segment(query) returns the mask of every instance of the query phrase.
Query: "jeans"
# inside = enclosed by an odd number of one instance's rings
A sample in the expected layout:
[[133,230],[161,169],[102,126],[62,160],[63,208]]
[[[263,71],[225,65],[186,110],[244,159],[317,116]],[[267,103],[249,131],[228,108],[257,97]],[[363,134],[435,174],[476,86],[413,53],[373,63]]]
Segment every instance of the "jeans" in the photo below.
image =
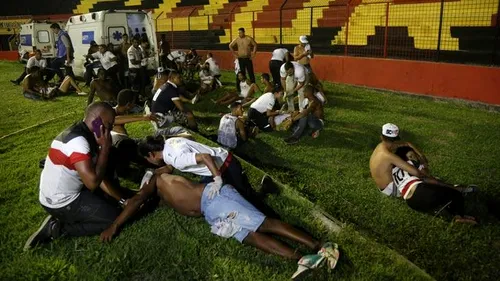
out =
[[323,122],[315,116],[312,114],[307,115],[309,116],[303,117],[295,124],[298,124],[294,127],[292,137],[299,138],[302,136],[306,128],[310,128],[311,130],[316,131],[321,130],[323,127]]
[[119,207],[107,202],[107,201],[84,187],[77,199],[72,202],[68,205],[62,208],[54,209],[43,206],[46,211],[61,222],[61,233],[71,236],[86,236],[95,235],[100,233],[111,225],[120,213],[121,211]]
[[270,60],[269,65],[270,72],[272,76],[273,80],[273,84],[276,86],[281,86],[281,82],[280,69],[283,64],[283,61],[277,60]]
[[249,58],[238,58],[238,60],[241,72],[246,75],[248,73],[250,81],[254,83],[255,83],[255,78],[252,60]]
[[[65,64],[66,58],[64,57],[60,58],[56,58],[52,60],[51,67],[52,71],[56,74],[57,74],[61,81],[64,79],[64,75],[61,70],[60,68],[64,66]],[[53,76],[52,74],[52,76],[51,79]]]

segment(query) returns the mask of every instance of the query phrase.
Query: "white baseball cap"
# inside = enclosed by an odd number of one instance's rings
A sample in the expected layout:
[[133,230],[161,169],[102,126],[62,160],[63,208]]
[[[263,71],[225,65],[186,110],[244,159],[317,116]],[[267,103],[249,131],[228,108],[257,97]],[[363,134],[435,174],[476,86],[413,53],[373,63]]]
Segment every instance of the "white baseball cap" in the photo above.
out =
[[385,137],[395,138],[399,136],[399,129],[397,125],[390,123],[386,123],[388,124],[384,124],[382,128],[382,135],[387,136]]
[[304,35],[299,37],[299,41],[304,44],[308,44],[309,43],[307,38],[308,37]]
[[158,73],[162,73],[166,70],[162,67],[158,67],[157,71]]

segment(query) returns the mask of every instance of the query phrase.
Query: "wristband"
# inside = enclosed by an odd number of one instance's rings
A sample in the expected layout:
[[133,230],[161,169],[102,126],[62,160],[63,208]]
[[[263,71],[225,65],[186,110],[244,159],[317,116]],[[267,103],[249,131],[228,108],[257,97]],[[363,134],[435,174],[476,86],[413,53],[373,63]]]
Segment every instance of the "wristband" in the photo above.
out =
[[123,207],[125,206],[125,204],[126,200],[122,198],[121,198],[118,203]]

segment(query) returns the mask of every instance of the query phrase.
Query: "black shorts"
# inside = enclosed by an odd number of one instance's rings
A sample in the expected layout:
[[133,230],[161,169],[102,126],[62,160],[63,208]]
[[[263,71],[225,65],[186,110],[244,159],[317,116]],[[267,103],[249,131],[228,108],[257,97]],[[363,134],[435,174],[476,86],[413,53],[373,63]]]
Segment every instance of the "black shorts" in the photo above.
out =
[[406,202],[412,209],[423,212],[430,212],[447,204],[450,214],[464,216],[464,200],[462,194],[458,191],[454,189],[427,183],[424,182],[417,185],[413,195]]
[[263,131],[269,132],[273,130],[269,122],[269,119],[266,113],[261,113],[255,109],[251,107],[248,111],[248,119],[254,123],[255,123],[258,128]]

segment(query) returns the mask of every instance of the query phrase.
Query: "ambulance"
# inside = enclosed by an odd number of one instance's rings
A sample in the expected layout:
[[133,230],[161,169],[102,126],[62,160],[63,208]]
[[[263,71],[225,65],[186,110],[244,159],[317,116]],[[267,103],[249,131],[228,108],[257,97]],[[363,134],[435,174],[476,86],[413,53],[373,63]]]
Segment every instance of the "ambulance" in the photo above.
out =
[[22,24],[19,36],[20,40],[19,45],[19,52],[21,58],[29,58],[29,54],[31,54],[37,49],[41,50],[43,58],[50,59],[54,58],[56,56],[55,43],[55,34],[51,31],[50,27],[51,23],[38,23],[34,23]]
[[74,51],[74,60],[72,65],[73,71],[76,76],[83,76],[85,70],[84,63],[91,41],[95,41],[98,44],[103,44],[107,45],[111,43],[116,47],[123,42],[123,34],[127,34],[131,40],[136,34],[142,38],[147,38],[151,47],[151,51],[154,55],[148,59],[147,66],[148,69],[156,69],[159,64],[155,26],[152,14],[139,10],[108,10],[72,16],[68,21],[65,29],[68,33],[71,39]]

